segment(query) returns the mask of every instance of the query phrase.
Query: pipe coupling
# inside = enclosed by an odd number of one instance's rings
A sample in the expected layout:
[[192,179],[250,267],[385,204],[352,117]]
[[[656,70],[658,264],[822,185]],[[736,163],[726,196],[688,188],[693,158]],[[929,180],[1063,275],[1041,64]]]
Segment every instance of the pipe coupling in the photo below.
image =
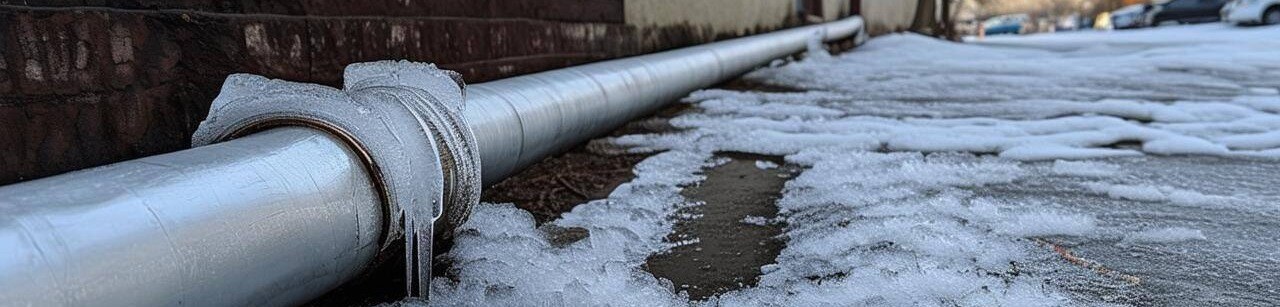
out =
[[[279,126],[304,126],[324,131],[344,141],[362,161],[383,204],[384,229],[381,240],[384,252],[397,239],[404,238],[408,271],[407,278],[410,295],[425,296],[430,278],[432,241],[437,235],[450,238],[452,229],[466,220],[480,196],[480,159],[476,141],[462,114],[464,106],[463,83],[458,73],[439,69],[430,64],[401,61],[382,61],[349,65],[344,72],[344,85],[342,90],[325,86],[276,80],[249,74],[235,74],[227,78],[206,119],[201,122],[193,137],[193,146],[201,146],[228,140]],[[437,234],[433,229],[438,223],[445,231]]]

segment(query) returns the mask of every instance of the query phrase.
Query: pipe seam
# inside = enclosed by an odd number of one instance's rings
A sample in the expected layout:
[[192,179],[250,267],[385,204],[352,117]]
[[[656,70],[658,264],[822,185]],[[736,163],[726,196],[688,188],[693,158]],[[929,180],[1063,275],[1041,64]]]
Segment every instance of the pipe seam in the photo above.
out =
[[[224,141],[272,127],[295,125],[316,127],[345,141],[362,159],[382,197],[386,227],[381,239],[383,252],[399,238],[404,238],[406,270],[406,291],[412,296],[427,296],[431,274],[432,245],[437,236],[448,238],[452,227],[465,221],[480,195],[480,159],[475,139],[462,116],[463,84],[457,73],[437,69],[434,65],[401,61],[385,61],[349,65],[344,74],[344,90],[315,85],[294,83],[249,75],[234,75],[228,78],[208,117],[193,136],[193,145],[198,146]],[[389,260],[393,256],[382,253],[380,260]]]

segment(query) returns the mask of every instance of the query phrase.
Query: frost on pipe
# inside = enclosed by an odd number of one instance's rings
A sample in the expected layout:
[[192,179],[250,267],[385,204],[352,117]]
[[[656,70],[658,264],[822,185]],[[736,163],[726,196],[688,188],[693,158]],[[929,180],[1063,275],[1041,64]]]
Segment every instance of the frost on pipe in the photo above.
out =
[[864,36],[861,17],[851,17],[839,21],[772,32],[697,46],[549,71],[472,85],[467,88],[468,109],[464,113],[478,138],[481,158],[485,163],[483,178],[485,183],[494,183],[547,156],[605,133],[630,120],[651,113],[691,92],[738,76],[773,60],[804,51],[815,37],[828,42],[852,37],[858,43]]
[[[176,305],[180,304],[277,305],[301,303],[355,276],[376,257],[385,260],[387,243],[406,237],[410,294],[425,295],[434,228],[463,222],[478,195],[482,158],[485,181],[494,182],[530,163],[661,107],[693,90],[725,80],[774,59],[801,51],[816,31],[831,41],[859,32],[861,19],[848,19],[660,53],[569,68],[492,82],[467,91],[469,109],[462,108],[463,89],[456,76],[427,64],[383,62],[349,66],[344,89],[288,82],[247,75],[231,75],[192,142],[199,148],[0,188],[0,250],[14,252],[0,253],[0,302],[37,305]],[[354,212],[339,212],[336,208],[356,208]]]
[[448,216],[440,223],[445,230],[466,220],[472,205],[478,202],[480,166],[474,139],[461,114],[463,108],[462,83],[457,73],[437,69],[434,65],[399,61],[352,64],[345,71],[345,85],[343,90],[312,84],[296,83],[243,74],[229,76],[220,94],[213,102],[209,116],[200,126],[193,138],[193,146],[201,146],[279,126],[299,125],[326,131],[343,140],[355,151],[371,174],[372,182],[384,207],[383,251],[393,242],[403,237],[405,241],[406,287],[411,296],[425,296],[431,272],[430,257],[436,222],[447,210]]
[[202,306],[289,305],[303,303],[358,275],[376,255],[383,224],[376,194],[359,162],[340,140],[307,128],[292,127],[275,129],[202,148],[149,157],[38,180],[0,187],[0,306]]

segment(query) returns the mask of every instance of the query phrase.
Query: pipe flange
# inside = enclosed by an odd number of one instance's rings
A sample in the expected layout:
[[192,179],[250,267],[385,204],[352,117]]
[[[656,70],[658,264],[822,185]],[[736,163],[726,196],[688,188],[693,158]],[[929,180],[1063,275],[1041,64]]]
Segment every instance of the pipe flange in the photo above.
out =
[[[201,122],[193,137],[193,146],[201,146],[224,141],[279,126],[306,126],[327,132],[344,141],[361,159],[384,206],[384,229],[381,240],[384,252],[397,239],[404,238],[408,269],[408,287],[411,295],[425,296],[430,277],[431,246],[436,234],[433,229],[438,220],[449,226],[459,225],[467,219],[480,194],[480,158],[474,137],[463,118],[463,84],[459,75],[451,71],[437,69],[434,65],[401,61],[350,64],[344,72],[344,90],[318,85],[275,80],[256,75],[236,74],[228,77],[219,95],[213,102],[207,119]],[[446,231],[438,235],[448,237],[452,232]]]
[[[474,204],[479,202],[482,183],[479,147],[462,113],[465,100],[461,76],[451,71],[440,70],[432,66],[415,69],[405,69],[405,65],[430,65],[385,61],[379,62],[353,64],[346,67],[344,88],[354,99],[372,103],[379,101],[396,101],[415,110],[420,124],[432,133],[444,179],[443,214],[445,229],[450,230],[466,221]],[[451,237],[452,231],[445,231],[442,236]],[[424,82],[420,80],[435,80],[439,82]],[[453,82],[443,82],[444,78],[448,78]]]

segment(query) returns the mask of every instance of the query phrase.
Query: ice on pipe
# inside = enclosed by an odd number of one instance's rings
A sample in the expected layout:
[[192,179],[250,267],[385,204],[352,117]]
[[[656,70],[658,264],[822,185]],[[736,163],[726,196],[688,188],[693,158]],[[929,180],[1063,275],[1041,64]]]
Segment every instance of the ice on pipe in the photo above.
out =
[[[448,220],[458,222],[466,218],[468,210],[479,198],[479,157],[474,140],[461,114],[463,89],[457,73],[438,69],[432,64],[403,61],[383,61],[351,64],[345,69],[343,89],[271,79],[255,75],[239,74],[229,76],[205,119],[192,137],[193,146],[203,146],[263,127],[304,124],[324,127],[351,140],[353,149],[358,149],[379,182],[376,186],[384,190],[389,227],[386,240],[405,240],[406,286],[412,296],[424,296],[430,277],[433,224],[449,206]],[[445,178],[446,169],[452,176]]]
[[806,42],[807,51],[806,53],[806,57],[811,60],[823,60],[831,58],[831,55],[826,48],[824,42],[826,35],[825,30],[815,31]]

